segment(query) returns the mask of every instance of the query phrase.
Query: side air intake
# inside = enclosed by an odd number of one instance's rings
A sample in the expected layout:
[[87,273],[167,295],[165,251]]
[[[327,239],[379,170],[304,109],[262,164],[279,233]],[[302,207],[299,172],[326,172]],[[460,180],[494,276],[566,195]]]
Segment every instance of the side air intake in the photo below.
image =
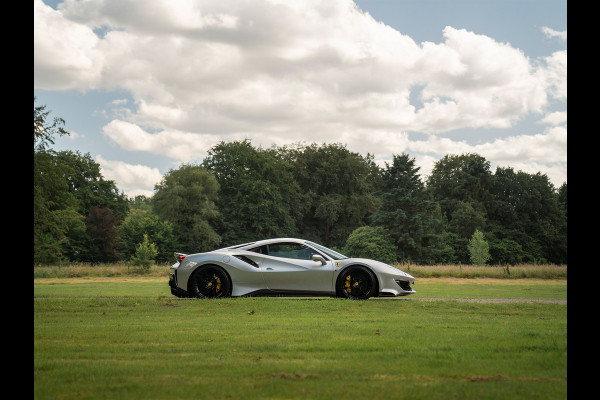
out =
[[259,268],[258,264],[254,261],[245,256],[241,255],[235,255],[233,256],[251,265],[256,268]]

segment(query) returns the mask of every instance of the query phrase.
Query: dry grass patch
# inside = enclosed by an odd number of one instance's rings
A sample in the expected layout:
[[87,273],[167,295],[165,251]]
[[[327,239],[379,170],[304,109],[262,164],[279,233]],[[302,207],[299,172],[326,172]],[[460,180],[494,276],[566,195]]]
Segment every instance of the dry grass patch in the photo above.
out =
[[521,264],[512,266],[508,265],[501,266],[497,265],[491,266],[457,265],[418,265],[407,263],[399,263],[394,266],[412,275],[416,278],[438,278],[443,277],[466,278],[483,278],[516,279],[524,278],[535,279],[567,279],[567,265],[562,265],[547,264],[545,265]]
[[[415,284],[427,284],[440,283],[456,285],[476,284],[481,285],[491,285],[506,284],[507,282],[505,278],[468,278],[446,277],[442,276],[437,278],[425,277],[415,279]],[[529,279],[515,279],[510,282],[511,285],[528,285],[535,284],[544,285],[567,284],[567,279],[547,279],[531,278]]]
[[[460,265],[418,265],[406,263],[401,263],[394,266],[420,279],[427,278],[465,278],[476,279],[480,278],[517,279],[523,278],[532,279],[567,279],[567,266],[522,264],[513,266],[486,266]],[[171,263],[152,265],[149,271],[144,271],[139,268],[123,263],[94,264],[84,263],[34,266],[34,279],[77,278],[107,278],[118,277],[130,279],[137,278],[168,279]]]

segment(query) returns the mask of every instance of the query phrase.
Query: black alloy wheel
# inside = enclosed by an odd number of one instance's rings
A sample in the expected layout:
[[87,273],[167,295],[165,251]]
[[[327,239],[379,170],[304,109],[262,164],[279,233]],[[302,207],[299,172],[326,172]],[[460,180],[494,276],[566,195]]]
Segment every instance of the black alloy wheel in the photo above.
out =
[[367,299],[375,294],[377,288],[376,279],[372,272],[366,268],[361,266],[354,267],[351,267],[343,271],[338,278],[336,287],[338,296],[358,300]]
[[204,298],[218,298],[227,297],[230,295],[231,283],[227,273],[222,268],[210,265],[212,266],[205,266],[198,269],[193,273],[190,279],[189,292],[193,297]]

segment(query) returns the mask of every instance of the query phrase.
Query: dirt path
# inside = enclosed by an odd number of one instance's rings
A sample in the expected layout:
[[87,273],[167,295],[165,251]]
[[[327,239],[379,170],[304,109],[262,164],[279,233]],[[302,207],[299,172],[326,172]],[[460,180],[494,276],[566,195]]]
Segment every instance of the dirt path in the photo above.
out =
[[420,301],[446,301],[469,302],[494,303],[515,303],[519,302],[524,303],[548,303],[563,304],[567,304],[567,300],[543,299],[479,299],[459,298],[455,299],[447,298],[408,298],[405,300]]

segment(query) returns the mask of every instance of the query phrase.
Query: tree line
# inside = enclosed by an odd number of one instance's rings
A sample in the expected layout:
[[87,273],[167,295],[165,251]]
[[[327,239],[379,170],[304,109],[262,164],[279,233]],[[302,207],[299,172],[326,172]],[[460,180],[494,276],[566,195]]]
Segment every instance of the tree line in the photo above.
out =
[[54,136],[68,134],[61,118],[49,119],[46,106],[34,106],[34,263],[39,264],[62,262],[111,262],[132,260],[141,247],[151,245],[157,262],[173,261],[173,251],[192,253],[273,237],[302,237],[352,255],[383,254],[386,262],[405,261],[422,264],[470,263],[474,235],[486,245],[488,264],[546,263],[567,264],[567,183],[555,188],[544,173],[530,174],[504,166],[491,171],[490,162],[478,154],[447,155],[436,163],[431,173],[424,181],[414,160],[407,154],[394,155],[392,161],[381,168],[375,163],[373,155],[364,156],[348,150],[344,144],[295,144],[264,149],[253,145],[250,140],[221,142],[211,148],[202,162],[184,164],[168,171],[154,188],[154,195],[129,198],[112,181],[104,179],[99,166],[87,153],[51,150]]

